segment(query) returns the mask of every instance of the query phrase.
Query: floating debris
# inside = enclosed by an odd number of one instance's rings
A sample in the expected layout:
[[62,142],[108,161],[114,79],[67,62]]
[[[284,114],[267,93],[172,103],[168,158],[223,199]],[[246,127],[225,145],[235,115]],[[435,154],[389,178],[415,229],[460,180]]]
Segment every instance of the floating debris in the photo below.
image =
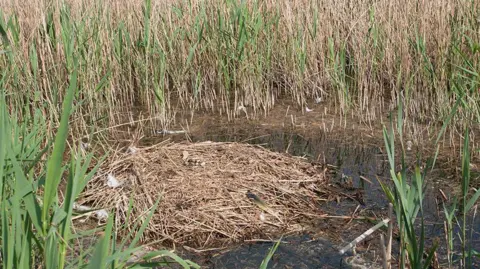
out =
[[322,102],[323,102],[323,98],[322,97],[319,97],[315,98],[315,103],[318,104]]
[[308,112],[312,112],[314,110],[307,107],[305,107],[305,110],[308,114]]

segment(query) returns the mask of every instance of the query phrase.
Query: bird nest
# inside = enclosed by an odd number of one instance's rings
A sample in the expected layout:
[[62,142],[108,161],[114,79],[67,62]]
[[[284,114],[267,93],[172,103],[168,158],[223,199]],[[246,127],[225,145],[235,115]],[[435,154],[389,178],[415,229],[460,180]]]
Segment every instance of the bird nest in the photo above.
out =
[[216,143],[212,142],[192,143],[172,143],[167,141],[156,145],[139,149],[131,148],[128,153],[117,154],[114,160],[108,162],[88,185],[87,189],[78,202],[96,209],[106,209],[108,213],[117,213],[116,220],[118,225],[123,225],[125,234],[138,228],[135,222],[146,220],[156,201],[160,201],[143,236],[145,240],[157,240],[174,245],[179,244],[197,249],[204,249],[224,246],[230,243],[256,239],[265,239],[282,234],[300,231],[306,222],[319,214],[319,202],[323,200],[321,196],[326,177],[324,165],[308,162],[303,158],[272,152],[260,146],[236,143]]

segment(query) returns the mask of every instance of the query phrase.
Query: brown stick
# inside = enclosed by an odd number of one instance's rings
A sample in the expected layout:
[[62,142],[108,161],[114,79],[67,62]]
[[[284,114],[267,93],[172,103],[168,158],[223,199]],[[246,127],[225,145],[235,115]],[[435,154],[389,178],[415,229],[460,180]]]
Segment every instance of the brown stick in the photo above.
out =
[[448,230],[447,221],[444,221],[444,227],[445,237],[447,248],[447,259],[449,264],[449,268],[451,268],[451,254],[449,241]]
[[[386,252],[387,256],[387,269],[390,269],[391,267],[391,255],[393,235],[393,222],[394,221],[390,221],[388,227],[388,236],[387,241],[388,239]],[[390,202],[389,204],[388,213],[388,218],[391,220],[393,219],[393,206]]]
[[383,234],[380,234],[380,244],[381,250],[383,261],[383,269],[388,269],[388,262],[387,251],[385,247],[385,242]]

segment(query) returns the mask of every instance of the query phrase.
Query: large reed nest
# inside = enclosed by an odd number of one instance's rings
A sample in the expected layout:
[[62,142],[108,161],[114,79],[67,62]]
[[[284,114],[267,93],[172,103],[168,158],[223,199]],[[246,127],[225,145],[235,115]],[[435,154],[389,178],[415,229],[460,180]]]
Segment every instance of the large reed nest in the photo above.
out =
[[[323,165],[311,163],[302,158],[273,152],[259,146],[245,144],[204,142],[200,143],[172,143],[167,141],[150,147],[130,150],[117,156],[101,169],[97,177],[90,182],[79,203],[91,206],[96,209],[103,208],[111,213],[116,212],[118,225],[122,225],[126,219],[130,197],[133,197],[133,212],[124,232],[127,233],[135,227],[133,222],[145,220],[157,200],[161,199],[144,235],[144,241],[158,240],[168,244],[178,244],[197,249],[207,249],[245,240],[264,239],[301,230],[305,223],[320,214],[318,209],[325,183],[325,170]],[[113,176],[118,182],[117,187],[108,182]],[[260,198],[262,202],[255,202],[254,195]]]

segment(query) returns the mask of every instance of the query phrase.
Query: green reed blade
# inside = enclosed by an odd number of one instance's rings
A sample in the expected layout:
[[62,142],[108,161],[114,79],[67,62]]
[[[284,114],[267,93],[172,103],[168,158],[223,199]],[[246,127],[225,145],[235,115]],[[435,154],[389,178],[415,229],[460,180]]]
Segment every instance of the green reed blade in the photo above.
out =
[[52,154],[47,163],[47,172],[44,190],[42,215],[43,231],[45,235],[48,228],[48,214],[51,206],[56,196],[57,188],[61,180],[62,162],[64,152],[68,133],[68,123],[73,102],[73,98],[77,85],[77,73],[75,70],[70,77],[70,85],[67,91],[67,94],[63,103],[62,116],[55,140]]

